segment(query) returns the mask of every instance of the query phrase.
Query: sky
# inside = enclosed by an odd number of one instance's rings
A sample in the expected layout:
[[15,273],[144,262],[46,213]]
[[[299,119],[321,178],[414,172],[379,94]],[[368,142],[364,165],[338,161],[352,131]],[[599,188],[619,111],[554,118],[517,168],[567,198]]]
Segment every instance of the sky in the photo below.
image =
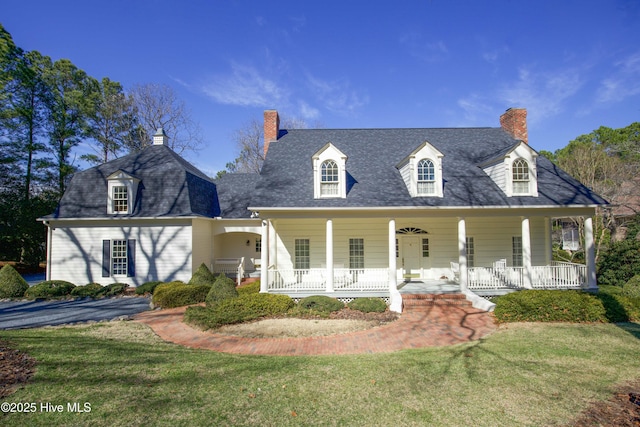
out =
[[308,124],[334,128],[499,127],[499,116],[511,106],[528,109],[529,144],[536,150],[556,151],[573,139],[603,126],[619,128],[640,120],[640,1],[505,0],[341,1],[127,0],[0,0],[0,22],[23,50],[37,50],[55,60],[66,58],[95,78],[108,77],[129,88],[137,84],[156,83],[172,86],[202,130],[203,150],[184,156],[208,175],[213,175],[239,154],[232,135],[253,119],[261,120],[265,109],[277,109],[281,116],[304,119]]

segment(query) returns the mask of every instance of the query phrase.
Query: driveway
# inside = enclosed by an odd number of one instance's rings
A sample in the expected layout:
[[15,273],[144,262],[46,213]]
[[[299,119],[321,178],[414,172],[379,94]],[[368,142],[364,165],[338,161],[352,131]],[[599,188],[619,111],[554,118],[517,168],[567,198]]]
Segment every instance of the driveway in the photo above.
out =
[[49,301],[20,301],[0,302],[0,329],[13,329],[32,328],[90,321],[110,320],[125,316],[130,316],[150,309],[150,297],[118,297],[94,300],[90,298],[86,298],[75,300]]

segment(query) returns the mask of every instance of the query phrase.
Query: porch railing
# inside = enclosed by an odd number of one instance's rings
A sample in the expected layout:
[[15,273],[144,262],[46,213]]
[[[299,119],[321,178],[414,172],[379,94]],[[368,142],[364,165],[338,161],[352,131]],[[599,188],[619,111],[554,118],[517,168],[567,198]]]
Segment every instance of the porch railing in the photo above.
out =
[[[587,272],[586,265],[560,262],[554,262],[550,266],[532,266],[531,275],[531,284],[533,289],[577,289],[583,287],[586,283]],[[468,269],[468,283],[469,289],[476,289],[480,290],[491,289],[525,289],[525,272],[523,267],[473,267]]]
[[224,273],[224,274],[232,277],[235,275],[238,287],[240,285],[243,277],[245,268],[244,263],[244,257],[239,258],[223,258],[215,259],[214,264],[212,269],[214,274],[219,274]]
[[[326,278],[327,276],[325,268],[313,268],[309,269],[273,269],[269,271],[269,280],[268,291],[286,291],[290,292],[307,291],[315,291],[322,292],[326,291]],[[346,268],[334,268],[334,291],[383,291],[388,290],[388,269],[384,268],[350,269]]]

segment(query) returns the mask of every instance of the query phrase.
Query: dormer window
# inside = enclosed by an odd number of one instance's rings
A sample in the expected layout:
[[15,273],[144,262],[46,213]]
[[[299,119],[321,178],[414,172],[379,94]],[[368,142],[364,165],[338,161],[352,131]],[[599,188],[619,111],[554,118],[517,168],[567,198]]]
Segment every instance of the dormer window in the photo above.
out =
[[347,191],[346,178],[347,174],[346,169],[347,156],[343,153],[331,143],[327,143],[317,152],[312,156],[312,160],[314,179],[314,198],[346,198]]
[[320,192],[321,196],[337,196],[339,192],[340,181],[339,178],[339,170],[338,166],[335,161],[331,160],[327,160],[322,163],[321,170],[321,184]]
[[431,195],[435,193],[435,171],[434,164],[431,160],[427,159],[423,159],[419,161],[417,171],[418,174],[417,179],[417,191],[418,195]]
[[133,213],[133,209],[135,202],[135,198],[140,180],[129,174],[123,171],[119,170],[108,176],[107,181],[108,194],[107,203],[107,214],[120,215]]
[[512,169],[512,175],[513,193],[514,195],[523,194],[529,194],[529,183],[530,179],[529,174],[529,166],[526,160],[519,158],[513,162]]

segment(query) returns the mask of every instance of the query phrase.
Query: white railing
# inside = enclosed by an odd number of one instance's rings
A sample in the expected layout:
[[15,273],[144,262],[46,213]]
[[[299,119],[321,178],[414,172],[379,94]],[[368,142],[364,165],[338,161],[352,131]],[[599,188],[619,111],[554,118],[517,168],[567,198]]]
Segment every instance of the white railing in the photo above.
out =
[[[269,271],[269,280],[268,291],[286,291],[290,292],[307,291],[315,291],[322,292],[326,291],[326,280],[327,274],[325,268],[313,268],[309,269],[273,269]],[[346,268],[336,268],[333,270],[334,278],[334,291],[383,291],[388,290],[388,269],[384,268],[350,269]]]
[[224,274],[229,276],[236,275],[237,286],[239,286],[244,276],[245,267],[244,264],[244,257],[239,258],[220,258],[214,260],[213,273],[218,274],[224,273]]
[[[585,265],[579,264],[559,262],[554,262],[550,266],[532,266],[531,271],[531,280],[532,288],[537,289],[577,289],[583,287],[586,283],[586,279],[587,273]],[[525,271],[523,267],[508,267],[504,268],[488,267],[473,267],[468,269],[468,285],[469,289],[524,289],[524,279]]]

